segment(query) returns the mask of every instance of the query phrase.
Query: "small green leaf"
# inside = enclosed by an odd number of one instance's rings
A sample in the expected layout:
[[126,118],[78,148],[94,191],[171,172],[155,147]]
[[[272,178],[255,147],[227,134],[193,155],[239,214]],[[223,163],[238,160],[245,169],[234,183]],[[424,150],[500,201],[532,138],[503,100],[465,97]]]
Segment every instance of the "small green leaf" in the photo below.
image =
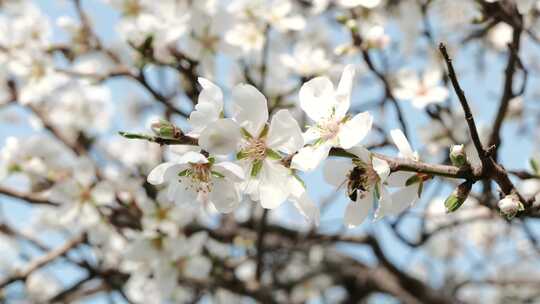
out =
[[530,162],[530,165],[535,174],[540,174],[540,166],[537,160],[533,158],[531,158],[529,162]]
[[463,204],[464,200],[459,199],[453,192],[445,201],[444,204],[447,213],[450,213],[455,211]]
[[211,171],[212,176],[219,178],[223,178],[226,177],[222,174],[216,171]]
[[266,150],[266,154],[270,159],[279,160],[281,159],[281,155],[277,152],[271,149],[267,148]]
[[242,127],[240,130],[241,130],[242,136],[246,139],[252,139],[253,137],[246,129]]
[[148,135],[141,134],[137,133],[133,133],[120,131],[118,134],[123,137],[130,139],[144,139],[148,140],[150,139]]
[[215,158],[213,157],[208,157],[208,161],[210,165],[213,165],[215,162]]
[[420,177],[417,175],[415,175],[413,176],[408,179],[407,180],[405,184],[407,186],[408,186],[412,185],[421,181]]
[[253,177],[257,177],[260,172],[261,168],[262,169],[263,162],[262,160],[258,160],[254,162],[253,162],[250,174],[252,178]]
[[305,182],[296,174],[294,173],[292,173],[292,176],[302,184],[303,188],[306,188]]
[[191,170],[190,169],[186,169],[178,173],[178,176],[182,177],[189,176],[191,174]]
[[381,196],[380,191],[380,184],[378,183],[376,184],[375,185],[374,190],[375,198],[378,200],[380,200]]
[[421,182],[419,183],[418,192],[418,197],[420,198],[422,194],[423,190],[423,182]]
[[268,135],[269,128],[268,124],[265,124],[264,127],[260,133],[258,137],[258,138],[262,138],[266,137],[267,133]]
[[236,158],[239,160],[243,159],[247,157],[248,157],[248,153],[243,150],[239,151],[236,155]]

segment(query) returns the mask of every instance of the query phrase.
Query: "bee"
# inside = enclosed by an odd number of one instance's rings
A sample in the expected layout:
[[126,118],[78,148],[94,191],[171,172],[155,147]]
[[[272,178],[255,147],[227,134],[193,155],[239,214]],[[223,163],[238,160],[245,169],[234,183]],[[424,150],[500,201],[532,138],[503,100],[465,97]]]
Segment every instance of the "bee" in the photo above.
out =
[[350,172],[348,181],[347,186],[347,192],[348,196],[352,201],[356,201],[357,197],[357,190],[366,191],[363,181],[365,172],[367,171],[365,169],[361,167],[355,166],[351,172]]

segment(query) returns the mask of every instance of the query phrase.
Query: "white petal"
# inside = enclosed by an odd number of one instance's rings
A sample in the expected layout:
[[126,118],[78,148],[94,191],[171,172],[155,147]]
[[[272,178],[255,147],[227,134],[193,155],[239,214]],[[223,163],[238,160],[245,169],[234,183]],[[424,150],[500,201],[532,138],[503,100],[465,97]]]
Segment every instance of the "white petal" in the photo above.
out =
[[372,162],[373,168],[377,173],[382,181],[386,180],[390,173],[390,168],[387,162],[376,157],[373,157]]
[[296,120],[292,116],[288,110],[279,110],[272,118],[269,129],[268,137],[266,143],[269,148],[278,150],[288,154],[291,154],[297,151],[302,147],[304,142],[300,128]]
[[363,194],[361,197],[359,192],[358,194],[359,196],[357,201],[351,201],[346,208],[344,218],[344,222],[347,227],[353,228],[359,225],[366,219],[368,215],[373,203],[372,193],[368,192]]
[[200,93],[198,99],[198,103],[208,103],[212,104],[221,112],[223,109],[223,95],[222,91],[219,87],[209,80],[199,76],[198,81],[200,85],[201,85],[203,89]]
[[198,136],[203,129],[209,124],[218,119],[219,119],[221,109],[220,111],[213,105],[209,103],[200,103],[195,106],[195,111],[191,112],[189,119],[189,122],[192,128],[189,134],[191,136]]
[[442,78],[442,74],[440,69],[435,68],[431,68],[424,72],[423,79],[423,83],[426,87],[430,87],[437,86],[440,82]]
[[234,210],[240,203],[240,195],[235,187],[234,183],[228,181],[224,179],[213,179],[213,185],[212,190],[210,194],[210,200],[218,211],[222,213],[228,213]]
[[195,185],[191,182],[191,178],[178,178],[182,182],[176,181],[170,183],[167,189],[167,193],[169,200],[173,201],[179,205],[184,204],[188,204],[196,202],[198,193],[194,190],[197,185]]
[[245,128],[249,133],[255,137],[257,137],[262,130],[268,119],[268,114],[267,101],[264,95],[251,85],[245,84],[241,84],[234,87],[232,93],[233,106],[232,111],[232,116],[234,120],[240,124],[240,126]]
[[262,207],[266,209],[273,209],[281,205],[286,200],[290,193],[289,188],[287,185],[289,174],[288,169],[279,164],[275,164],[269,161],[264,161],[260,174],[261,174],[259,186],[259,199]]
[[220,119],[207,126],[201,134],[198,142],[200,147],[212,154],[224,155],[235,152],[241,139],[241,134],[239,126],[233,121],[229,119]]
[[415,159],[415,154],[412,149],[407,139],[403,133],[400,129],[394,129],[390,132],[393,141],[400,153],[400,157],[408,158],[411,159]]
[[389,175],[385,182],[388,186],[393,187],[403,187],[406,185],[406,181],[410,178],[415,175],[415,173],[403,171],[396,171],[398,172],[394,172]]
[[199,164],[208,163],[208,159],[202,154],[198,152],[190,151],[188,151],[179,158],[178,163],[183,164]]
[[309,197],[305,191],[304,194],[297,198],[291,198],[293,203],[296,208],[305,219],[314,225],[318,226],[320,222],[320,210],[315,204]]
[[298,210],[308,221],[316,226],[319,226],[320,213],[319,209],[313,201],[309,197],[306,190],[302,184],[298,179],[293,176],[289,176],[289,182],[291,189],[291,194],[290,199]]
[[384,216],[393,215],[399,214],[402,210],[400,210],[401,206],[397,204],[393,204],[392,197],[386,188],[387,187],[381,186],[380,189],[380,194],[379,205],[376,211],[375,212],[374,218],[378,220],[379,219],[383,218]]
[[350,101],[353,85],[355,74],[355,67],[352,65],[347,65],[344,69],[341,76],[336,93],[337,104],[336,106],[335,113],[336,117],[340,118],[344,117],[349,109],[350,105]]
[[296,169],[303,171],[311,171],[318,167],[321,162],[328,156],[331,146],[324,144],[323,145],[313,146],[307,146],[302,148],[298,152],[293,158],[291,164],[291,168]]
[[330,159],[325,162],[323,169],[323,175],[326,182],[336,187],[341,187],[347,179],[347,175],[353,168],[353,164],[351,160],[341,159]]
[[311,126],[313,127],[309,127],[302,135],[304,142],[304,144],[308,144],[312,143],[317,140],[321,138],[322,135],[321,134],[320,129],[316,126]]
[[418,198],[418,184],[414,184],[401,189],[391,194],[392,207],[390,210],[392,214],[399,214],[407,208],[414,204]]
[[334,86],[328,77],[317,77],[303,84],[299,92],[299,99],[301,107],[308,117],[315,121],[330,117],[335,106]]
[[175,177],[177,173],[179,173],[181,168],[185,167],[184,165],[176,163],[170,162],[165,162],[155,167],[149,174],[147,178],[148,183],[154,185],[158,185],[163,183]]
[[212,169],[222,174],[228,179],[235,182],[239,182],[245,179],[245,174],[243,168],[236,164],[231,162],[222,162],[215,164]]
[[93,187],[91,193],[93,201],[97,203],[99,205],[108,204],[112,203],[115,199],[115,190],[111,183],[105,181],[101,181]]
[[364,112],[356,115],[351,119],[341,126],[338,135],[340,146],[345,149],[349,149],[357,144],[363,139],[364,139],[371,129],[373,121],[373,118],[369,112]]
[[370,164],[371,162],[371,158],[370,156],[371,154],[364,146],[358,145],[355,146],[347,150],[349,152],[357,156],[359,160],[360,160],[366,164]]

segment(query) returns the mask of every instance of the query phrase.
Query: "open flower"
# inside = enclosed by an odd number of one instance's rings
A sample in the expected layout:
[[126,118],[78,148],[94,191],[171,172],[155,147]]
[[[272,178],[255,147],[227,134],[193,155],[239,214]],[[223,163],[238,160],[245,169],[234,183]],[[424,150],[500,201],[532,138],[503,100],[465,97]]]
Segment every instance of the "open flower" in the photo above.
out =
[[332,147],[339,147],[348,149],[356,145],[367,135],[371,128],[373,119],[371,115],[367,112],[360,113],[351,118],[347,113],[350,106],[351,93],[355,71],[353,65],[347,65],[344,70],[336,90],[328,77],[317,77],[309,81],[302,86],[299,93],[300,105],[305,112],[315,123],[307,129],[304,135],[305,144],[311,144],[301,149],[293,158],[291,167],[304,171],[314,170],[327,156]]
[[333,159],[326,162],[324,169],[324,177],[327,182],[337,187],[347,184],[347,193],[351,201],[348,205],[345,212],[344,219],[345,224],[349,227],[354,227],[359,225],[364,221],[373,205],[374,200],[378,200],[379,205],[375,213],[375,219],[381,218],[392,211],[392,201],[389,193],[384,184],[390,173],[390,168],[387,162],[374,156],[366,149],[360,145],[347,150],[357,156],[357,158],[344,160],[345,159]]
[[242,170],[238,165],[227,161],[216,163],[215,158],[205,156],[197,152],[190,151],[181,156],[177,161],[166,162],[159,165],[150,172],[147,179],[150,184],[157,185],[168,182],[168,194],[169,198],[179,204],[184,203],[189,203],[197,201],[204,204],[212,204],[219,212],[226,213],[232,211],[240,203],[241,197],[237,189],[236,184],[244,178],[244,174]]
[[393,90],[395,97],[402,100],[410,100],[414,107],[421,109],[432,103],[442,103],[448,96],[448,91],[445,87],[440,85],[441,77],[441,72],[437,69],[426,70],[420,77],[417,73],[407,71],[400,73],[398,81],[399,87]]
[[240,149],[237,155],[240,164],[250,175],[246,190],[254,200],[260,201],[262,207],[271,209],[278,206],[290,196],[289,184],[290,170],[282,164],[280,152],[291,155],[302,147],[303,141],[301,132],[297,122],[287,110],[280,110],[273,116],[269,125],[266,124],[268,117],[267,99],[255,88],[249,85],[239,85],[233,91],[233,119],[242,129],[243,136],[239,144]]

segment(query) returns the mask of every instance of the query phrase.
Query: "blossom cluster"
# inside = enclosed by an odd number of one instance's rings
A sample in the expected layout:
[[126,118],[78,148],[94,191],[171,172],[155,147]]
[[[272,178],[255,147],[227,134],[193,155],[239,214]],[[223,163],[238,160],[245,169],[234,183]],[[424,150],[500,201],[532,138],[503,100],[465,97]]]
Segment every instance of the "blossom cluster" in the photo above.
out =
[[[469,101],[493,99],[495,85],[503,73],[499,63],[509,54],[507,73],[515,73],[515,83],[506,84],[506,108],[501,120],[511,126],[500,133],[530,134],[530,146],[537,146],[538,110],[529,102],[539,94],[530,83],[538,79],[537,30],[540,20],[539,0],[222,0],[136,0],[56,1],[0,0],[0,301],[23,298],[31,303],[68,302],[70,298],[104,290],[133,303],[170,303],[199,302],[241,303],[247,296],[261,302],[301,303],[310,301],[361,302],[355,290],[385,291],[389,283],[404,284],[390,276],[381,283],[376,274],[399,271],[419,278],[423,288],[402,287],[420,302],[444,302],[420,297],[447,293],[436,290],[437,281],[460,289],[470,278],[460,281],[466,268],[474,268],[479,255],[490,267],[474,274],[490,281],[492,270],[519,275],[518,264],[531,271],[527,261],[535,259],[533,222],[540,202],[540,166],[533,155],[526,170],[514,170],[526,156],[515,157],[506,170],[513,188],[503,190],[478,169],[484,164],[471,139],[467,113],[455,105],[451,81],[443,74],[447,69],[435,49],[440,40],[448,46]],[[481,143],[492,143],[493,128],[485,122],[496,103],[471,103]],[[383,252],[395,241],[410,246],[413,258],[393,267],[395,255],[378,253],[375,239],[379,238]],[[511,136],[488,148],[496,164],[506,164],[509,145],[521,149],[522,142]],[[56,274],[56,267],[63,262],[90,276],[77,283]],[[370,245],[380,265],[364,264],[359,253]],[[396,288],[387,292],[402,301],[413,299]],[[511,272],[503,271],[508,263],[500,257],[516,259]],[[367,228],[332,233],[335,227],[359,227]],[[521,50],[509,51],[515,39],[521,39]],[[359,244],[352,253],[337,244]],[[475,80],[488,87],[486,97],[481,86],[471,90]],[[474,78],[473,57],[478,59],[478,77]],[[483,293],[476,289],[459,299]],[[391,236],[378,236],[381,226]],[[328,189],[333,193],[327,198],[321,194]],[[18,287],[24,281],[24,296]],[[291,215],[289,205],[298,211]]]

